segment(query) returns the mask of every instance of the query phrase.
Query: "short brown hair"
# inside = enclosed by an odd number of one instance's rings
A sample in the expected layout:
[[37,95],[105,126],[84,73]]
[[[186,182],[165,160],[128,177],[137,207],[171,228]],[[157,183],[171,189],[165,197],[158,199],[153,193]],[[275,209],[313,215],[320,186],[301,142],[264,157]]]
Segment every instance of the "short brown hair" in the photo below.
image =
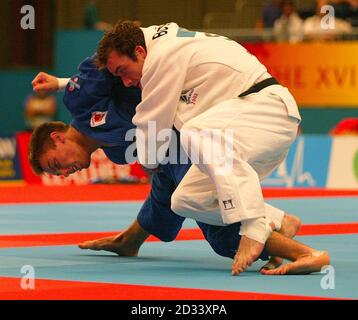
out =
[[140,28],[138,22],[127,21],[119,21],[111,30],[106,32],[100,41],[97,48],[95,60],[94,61],[96,66],[100,69],[105,69],[107,62],[109,53],[113,50],[115,50],[119,53],[127,56],[133,60],[137,61],[135,50],[136,46],[141,46],[146,50],[145,40],[143,32]]
[[44,171],[40,164],[40,160],[41,155],[50,149],[55,148],[55,142],[51,139],[50,134],[55,131],[63,132],[68,131],[69,125],[59,121],[54,121],[45,123],[34,129],[33,133],[32,133],[29,145],[28,154],[28,158],[32,169],[37,175],[41,175]]

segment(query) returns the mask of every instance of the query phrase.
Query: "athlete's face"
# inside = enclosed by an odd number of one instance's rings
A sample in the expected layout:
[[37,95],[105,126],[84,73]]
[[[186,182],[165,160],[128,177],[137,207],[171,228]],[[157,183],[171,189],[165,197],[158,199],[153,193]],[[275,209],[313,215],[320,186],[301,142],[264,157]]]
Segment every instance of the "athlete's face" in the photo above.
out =
[[89,167],[91,158],[90,155],[82,146],[75,142],[66,138],[63,133],[53,132],[51,135],[51,137],[55,143],[55,147],[48,150],[40,156],[40,164],[44,172],[55,175],[62,175],[66,177],[76,172]]
[[144,48],[140,46],[136,46],[135,52],[137,59],[136,61],[125,55],[121,54],[114,50],[111,51],[108,57],[107,63],[106,67],[113,75],[121,78],[123,83],[127,87],[132,87],[130,86],[140,87],[140,81],[142,76],[142,72],[145,58],[146,58],[146,52]]

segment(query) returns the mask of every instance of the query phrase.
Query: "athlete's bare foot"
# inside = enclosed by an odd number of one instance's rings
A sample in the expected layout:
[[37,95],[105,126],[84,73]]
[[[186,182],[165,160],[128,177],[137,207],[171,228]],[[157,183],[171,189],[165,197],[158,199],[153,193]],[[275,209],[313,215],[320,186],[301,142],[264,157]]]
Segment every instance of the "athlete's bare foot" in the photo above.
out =
[[[300,219],[296,216],[285,213],[284,217],[282,221],[281,228],[278,232],[283,235],[289,238],[293,238],[297,233],[301,227],[301,223]],[[277,268],[283,263],[283,259],[278,257],[271,257],[269,260],[260,270],[272,270]]]
[[301,227],[301,219],[296,216],[285,213],[282,223],[281,228],[278,232],[287,237],[292,238],[296,235]]
[[234,258],[232,269],[232,275],[236,276],[245,271],[247,267],[252,265],[252,264],[259,256],[264,248],[264,244],[256,241],[245,236],[242,236],[240,241],[239,248]]
[[116,253],[120,256],[137,256],[138,254],[139,248],[131,246],[129,246],[126,242],[122,232],[121,234],[114,236],[107,237],[91,241],[87,241],[82,243],[77,246],[82,249],[88,249],[98,251],[102,250]]
[[296,261],[288,263],[272,270],[268,270],[262,269],[260,274],[269,275],[291,275],[308,274],[314,272],[320,272],[323,266],[330,264],[330,258],[328,252],[324,251],[314,251],[313,253],[299,257]]

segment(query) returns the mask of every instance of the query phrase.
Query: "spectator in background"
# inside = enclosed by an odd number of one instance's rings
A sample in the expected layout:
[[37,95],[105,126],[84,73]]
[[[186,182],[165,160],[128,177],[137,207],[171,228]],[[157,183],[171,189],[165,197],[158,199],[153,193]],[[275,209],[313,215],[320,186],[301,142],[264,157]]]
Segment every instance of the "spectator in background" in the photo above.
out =
[[347,118],[342,120],[335,126],[335,127],[330,130],[330,135],[358,135],[358,118]]
[[[322,22],[322,18],[328,14],[327,12],[321,13],[321,9],[324,5],[328,5],[330,2],[323,0],[318,0],[316,7],[316,14],[312,17],[306,19],[303,24],[303,31],[305,40],[335,40],[339,39],[344,35],[348,34],[352,32],[352,27],[350,23],[340,18],[334,17],[334,29],[322,27]],[[325,25],[324,21],[323,25]]]
[[36,92],[31,95],[25,100],[24,111],[25,124],[27,129],[31,131],[40,125],[46,122],[53,121],[55,118],[57,109],[57,105],[55,97],[49,94],[42,92]]
[[358,27],[358,0],[352,0],[350,1],[351,5],[351,14],[349,20],[350,21],[352,26],[354,27]]
[[335,10],[336,17],[341,18],[350,22],[350,23],[353,27],[357,27],[358,25],[358,0],[331,0],[331,4],[332,4]]
[[330,3],[334,8],[336,17],[343,19],[346,19],[350,17],[351,13],[351,9],[352,3],[351,5],[350,1],[340,0],[336,1],[338,0],[333,1],[331,0]]
[[276,40],[282,42],[289,42],[293,43],[301,41],[303,37],[303,30],[302,32],[303,25],[303,21],[299,16],[297,12],[294,4],[292,0],[285,0],[282,4],[283,13],[280,18],[275,21],[273,33]]
[[265,5],[263,10],[262,17],[263,27],[266,28],[273,28],[275,21],[281,16],[282,12],[282,0],[271,0]]
[[110,29],[111,29],[112,25],[108,23],[101,21],[99,15],[96,3],[94,0],[90,0],[92,1],[88,1],[85,7],[84,27],[87,29],[96,30],[106,31]]

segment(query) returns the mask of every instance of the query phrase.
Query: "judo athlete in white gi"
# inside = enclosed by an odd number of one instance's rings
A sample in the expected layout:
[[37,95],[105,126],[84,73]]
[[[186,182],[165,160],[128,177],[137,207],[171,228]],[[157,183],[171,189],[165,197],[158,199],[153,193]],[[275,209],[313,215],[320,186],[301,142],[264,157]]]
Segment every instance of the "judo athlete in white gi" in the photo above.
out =
[[[137,148],[139,161],[148,168],[156,168],[166,157],[168,143],[157,138],[165,130],[175,127],[185,138],[181,142],[188,155],[194,163],[172,196],[172,210],[179,215],[193,218],[204,223],[226,225],[241,222],[240,236],[242,236],[232,269],[233,276],[243,272],[260,254],[272,230],[270,224],[279,229],[275,221],[282,221],[282,211],[264,204],[260,180],[269,174],[285,157],[296,136],[299,123],[301,119],[294,99],[287,89],[276,82],[258,60],[239,44],[224,37],[185,30],[174,23],[146,28],[138,28],[129,22],[119,23],[103,37],[97,50],[97,65],[120,77],[126,86],[140,86],[142,90],[142,101],[137,107],[133,122],[137,128]],[[205,148],[209,144],[225,161],[201,161],[206,157]],[[203,131],[215,133],[218,129],[223,133],[219,142],[210,134],[199,134]],[[150,127],[154,121],[156,137],[151,136]],[[228,157],[232,161],[230,170],[226,170]],[[226,137],[226,132],[232,132],[232,140]],[[232,150],[225,154],[226,149],[231,143]],[[155,148],[149,147],[154,138]],[[193,161],[195,155],[200,161]]]

